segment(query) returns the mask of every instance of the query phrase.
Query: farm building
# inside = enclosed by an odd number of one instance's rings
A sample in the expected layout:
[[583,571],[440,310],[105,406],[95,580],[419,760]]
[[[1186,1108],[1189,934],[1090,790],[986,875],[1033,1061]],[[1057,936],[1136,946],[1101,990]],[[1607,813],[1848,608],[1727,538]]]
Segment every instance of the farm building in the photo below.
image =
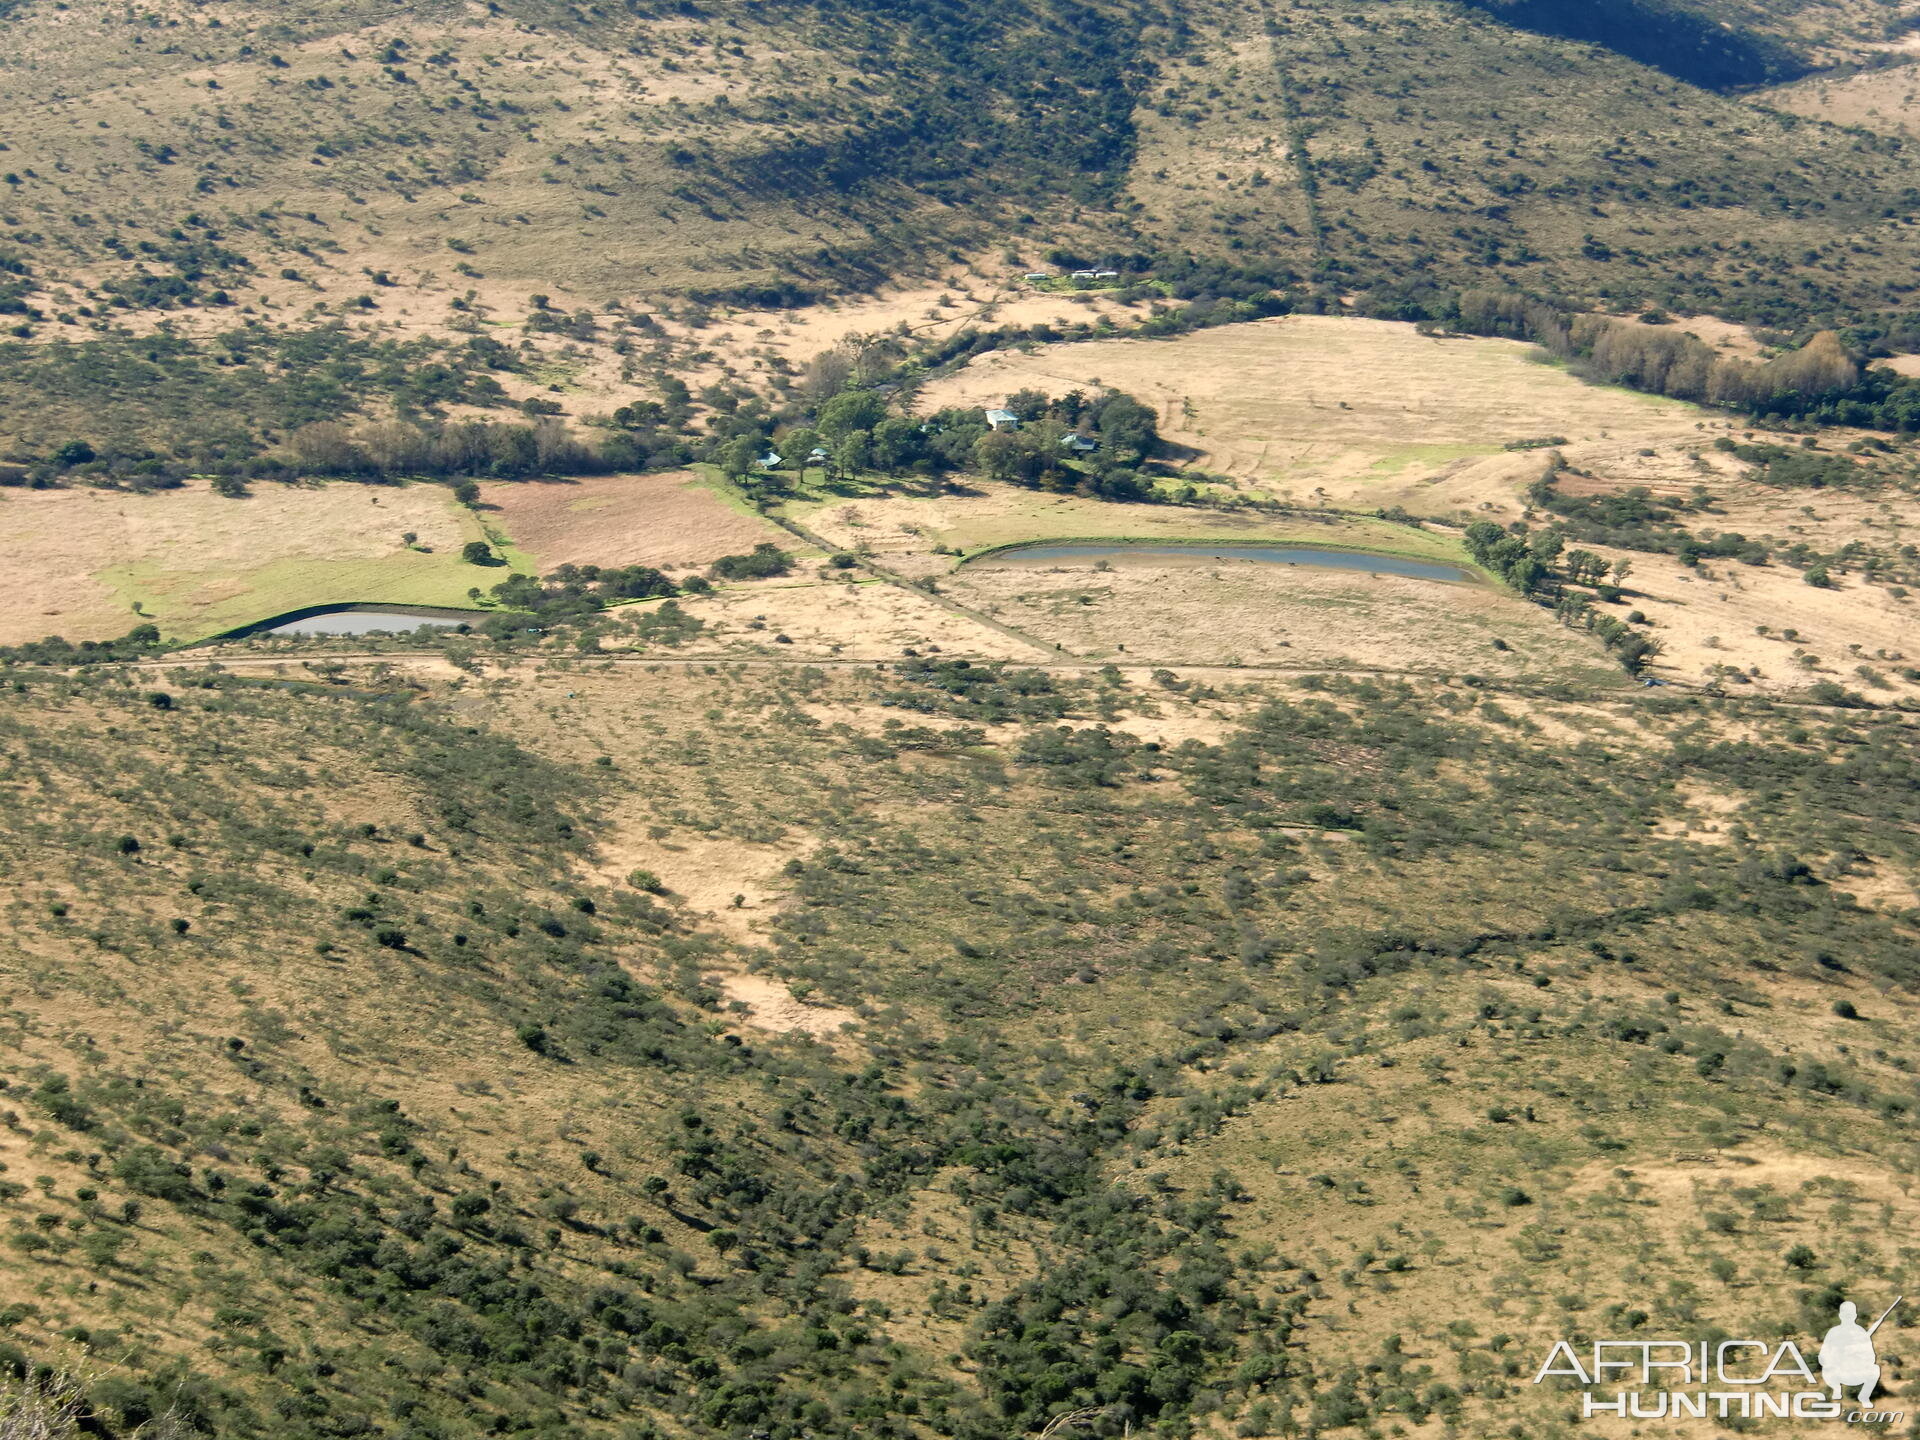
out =
[[1015,413],[1004,408],[990,408],[985,410],[985,418],[990,428],[997,431],[1012,431],[1019,429],[1019,419]]

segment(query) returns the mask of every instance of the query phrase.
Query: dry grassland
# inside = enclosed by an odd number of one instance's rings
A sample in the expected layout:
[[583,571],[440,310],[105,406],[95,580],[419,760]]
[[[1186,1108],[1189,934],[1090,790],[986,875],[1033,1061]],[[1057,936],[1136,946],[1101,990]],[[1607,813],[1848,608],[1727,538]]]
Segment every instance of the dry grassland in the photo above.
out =
[[[73,179],[29,182],[17,199],[52,215],[81,195],[106,223],[207,210],[200,166],[156,162],[133,141],[190,152],[230,127],[257,140],[243,151],[222,143],[219,172],[231,187],[296,218],[279,243],[304,279],[264,280],[254,295],[267,310],[292,310],[366,289],[364,267],[385,268],[437,310],[470,284],[590,295],[598,299],[732,271],[743,248],[859,241],[858,229],[835,217],[812,217],[802,230],[788,206],[744,203],[721,212],[675,199],[678,177],[660,157],[668,141],[699,133],[724,145],[765,143],[774,135],[717,103],[748,82],[762,89],[803,88],[837,67],[835,58],[807,45],[795,27],[746,31],[674,17],[648,23],[642,44],[610,49],[498,15],[465,14],[453,25],[338,10],[260,26],[253,46],[237,53],[228,36],[255,17],[225,16],[227,36],[183,6],[166,49],[108,14],[32,8],[11,28],[5,129],[37,173]],[[535,116],[519,125],[480,122],[467,103],[482,111],[505,102]],[[462,258],[451,242],[485,258],[473,276],[454,273]],[[413,52],[395,67],[379,58],[396,39]],[[74,272],[83,281],[120,266]]]
[[[1901,600],[1852,576],[1837,577],[1832,588],[1809,587],[1795,569],[1783,566],[1751,567],[1725,560],[1712,560],[1690,569],[1671,557],[1590,546],[1607,559],[1628,558],[1634,566],[1621,604],[1600,607],[1622,619],[1635,608],[1652,620],[1651,632],[1667,649],[1651,672],[1698,683],[1715,664],[1758,669],[1751,686],[1773,692],[1802,689],[1818,680],[1833,680],[1883,700],[1915,690],[1894,672],[1920,656],[1920,622],[1913,599]],[[1871,680],[1856,672],[1864,665],[1878,678]],[[1773,634],[1757,633],[1765,625]]]
[[[1782,559],[1761,567],[1715,558],[1689,568],[1671,556],[1588,545],[1609,560],[1627,559],[1633,567],[1623,602],[1605,609],[1622,618],[1637,608],[1653,622],[1652,632],[1667,648],[1654,673],[1697,682],[1715,665],[1750,671],[1753,686],[1770,691],[1801,689],[1818,680],[1835,680],[1884,700],[1914,691],[1897,673],[1920,656],[1920,620],[1914,602],[1852,574],[1835,573],[1830,589],[1806,584],[1799,569]],[[1604,471],[1565,476],[1557,487],[1566,495],[1600,494],[1640,486],[1669,499],[1697,487],[1710,497],[1711,511],[1686,522],[1695,534],[1735,533],[1782,547],[1801,541],[1830,554],[1857,540],[1889,554],[1920,538],[1920,504],[1897,488],[1866,492],[1769,486],[1746,479],[1746,467],[1724,454],[1707,450],[1682,482],[1662,477],[1660,460],[1626,456]],[[1847,432],[1837,432],[1828,447],[1839,448]]]
[[[1028,644],[945,607],[921,592],[889,584],[816,583],[808,584],[774,581],[730,588],[705,597],[684,597],[678,602],[687,613],[705,622],[707,629],[682,648],[688,654],[782,659],[831,658],[850,660],[898,659],[907,650],[978,658],[1035,659],[1052,652]],[[636,620],[652,607],[639,605],[629,612]]]
[[1105,570],[1091,562],[1021,561],[1015,552],[964,566],[943,588],[955,597],[1025,631],[1064,643],[1068,652],[1089,658],[1123,657],[1127,661],[1367,668],[1428,673],[1472,672],[1502,677],[1616,679],[1598,644],[1564,629],[1542,610],[1492,587],[1193,556],[1114,556]]
[[1277,541],[1380,551],[1466,564],[1460,545],[1449,536],[1361,517],[1325,513],[1270,514],[1158,504],[1117,503],[1038,492],[996,482],[972,480],[960,492],[927,497],[900,493],[790,505],[785,513],[835,545],[876,555],[892,568],[916,578],[945,573],[955,562],[936,548],[965,553],[1026,541],[1099,538],[1241,542]]
[[[1542,1063],[1496,1042],[1474,1056],[1401,1054],[1394,1072],[1369,1072],[1358,1095],[1352,1085],[1312,1087],[1236,1120],[1167,1165],[1167,1180],[1184,1191],[1224,1168],[1246,1183],[1249,1223],[1274,1235],[1283,1262],[1341,1278],[1340,1295],[1317,1304],[1299,1338],[1316,1361],[1333,1368],[1378,1354],[1391,1334],[1410,1365],[1467,1366],[1495,1330],[1517,1338],[1522,1371],[1499,1408],[1521,1434],[1559,1434],[1569,1397],[1525,1383],[1555,1338],[1609,1332],[1609,1310],[1698,1303],[1735,1334],[1776,1314],[1775,1288],[1793,1282],[1777,1256],[1800,1242],[1833,1264],[1867,1264],[1920,1236],[1920,1210],[1908,1180],[1883,1159],[1785,1153],[1759,1138],[1736,1154],[1717,1153],[1688,1131],[1713,1115],[1705,1106],[1669,1109],[1666,1132],[1615,1109],[1596,1126],[1628,1141],[1633,1159],[1602,1155],[1583,1164],[1564,1136],[1501,1138],[1508,1125],[1487,1123],[1488,1101],[1528,1102],[1547,1125],[1572,1118],[1566,1100],[1550,1101],[1501,1062]],[[1577,1428],[1610,1440],[1646,1432],[1602,1417]],[[1721,1436],[1724,1426],[1683,1421],[1663,1428],[1682,1437]],[[1733,1260],[1726,1281],[1708,1279],[1709,1260]],[[1353,1161],[1364,1149],[1377,1161],[1361,1169]],[[1690,1277],[1677,1295],[1664,1277]],[[1519,1206],[1502,1200],[1516,1191],[1529,1197]],[[1440,1436],[1438,1424],[1407,1433]],[[1800,1340],[1810,1354],[1818,1334]]]
[[1920,135],[1920,73],[1909,63],[1837,77],[1816,77],[1763,91],[1758,98],[1773,108],[1838,125],[1853,126],[1894,135]]
[[1125,324],[1143,318],[1142,307],[1126,305],[1109,292],[1053,292],[1036,290],[1008,274],[1006,265],[979,258],[932,281],[889,286],[874,294],[849,296],[797,309],[765,311],[721,309],[696,328],[683,321],[667,324],[667,331],[696,352],[695,368],[684,377],[693,385],[735,372],[756,373],[762,379],[803,367],[816,356],[840,346],[881,338],[933,341],[965,329],[1049,325],[1059,329],[1082,324]]
[[1565,436],[1568,457],[1582,464],[1604,463],[1649,448],[1668,451],[1701,443],[1700,427],[1723,423],[1693,406],[1579,381],[1556,366],[1534,362],[1534,347],[1502,340],[1428,337],[1406,324],[1344,317],[1291,316],[1212,329],[1166,340],[1118,339],[986,354],[922,391],[922,409],[999,403],[1015,390],[1118,389],[1155,407],[1165,438],[1194,452],[1194,465],[1280,498],[1369,509],[1398,504],[1424,515],[1516,513],[1515,494],[1538,473],[1539,457],[1502,452],[1509,442]]
[[521,549],[536,560],[543,574],[565,564],[611,566],[642,564],[664,568],[703,568],[722,555],[747,552],[762,541],[789,541],[782,531],[721,496],[689,472],[617,475],[558,481],[496,482],[481,486],[483,500]]
[[[9,491],[0,502],[0,525],[9,535],[9,564],[0,576],[0,643],[19,643],[57,633],[72,641],[110,638],[150,619],[170,638],[194,639],[303,606],[356,602],[465,606],[469,587],[496,583],[505,572],[467,566],[459,558],[462,543],[482,536],[477,518],[453,504],[444,486],[262,485],[246,498],[228,500],[196,481],[182,490],[148,495],[86,489]],[[407,532],[419,537],[413,549],[401,543]]]

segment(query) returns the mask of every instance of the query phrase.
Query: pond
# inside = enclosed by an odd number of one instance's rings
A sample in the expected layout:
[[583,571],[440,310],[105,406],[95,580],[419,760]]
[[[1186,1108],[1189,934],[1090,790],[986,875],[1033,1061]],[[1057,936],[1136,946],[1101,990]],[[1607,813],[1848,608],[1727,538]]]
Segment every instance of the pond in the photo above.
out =
[[401,606],[369,607],[342,607],[308,613],[277,623],[271,623],[246,631],[251,635],[336,636],[407,633],[424,626],[449,627],[471,623],[484,617],[480,612]]
[[1173,544],[1094,542],[1036,543],[996,552],[969,563],[1021,564],[1108,559],[1170,558],[1198,564],[1234,560],[1384,574],[1454,583],[1473,582],[1479,577],[1464,566],[1358,551],[1239,542],[1208,544]]

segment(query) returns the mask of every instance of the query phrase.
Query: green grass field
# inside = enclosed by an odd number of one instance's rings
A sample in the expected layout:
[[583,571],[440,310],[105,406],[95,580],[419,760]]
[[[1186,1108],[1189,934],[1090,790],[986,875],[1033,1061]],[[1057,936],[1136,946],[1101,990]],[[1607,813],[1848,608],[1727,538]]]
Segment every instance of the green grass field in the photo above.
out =
[[[261,485],[244,497],[227,498],[196,481],[179,490],[145,495],[82,488],[17,492],[0,505],[0,524],[9,531],[13,563],[0,583],[0,642],[31,641],[56,633],[70,640],[109,638],[149,620],[170,640],[195,641],[296,609],[333,604],[374,603],[469,607],[469,589],[487,590],[515,571],[532,572],[534,564],[490,518],[456,504],[443,485]],[[460,558],[466,542],[485,539],[507,564],[477,567]]]
[[[280,559],[252,571],[175,571],[145,561],[106,569],[100,577],[112,586],[116,600],[153,618],[168,638],[189,641],[203,639],[294,610],[320,606],[360,603],[473,608],[469,588],[488,589],[514,571],[511,567],[475,567],[460,560],[459,555],[405,553],[362,560]],[[200,598],[233,587],[243,587],[223,599]]]

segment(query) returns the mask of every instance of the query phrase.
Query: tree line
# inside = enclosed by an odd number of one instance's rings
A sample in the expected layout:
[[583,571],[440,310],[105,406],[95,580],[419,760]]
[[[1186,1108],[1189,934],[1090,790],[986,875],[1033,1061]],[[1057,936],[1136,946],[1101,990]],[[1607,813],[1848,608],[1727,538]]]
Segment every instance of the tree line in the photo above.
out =
[[751,494],[768,501],[792,492],[804,471],[819,468],[831,481],[869,473],[936,476],[964,470],[1032,488],[1079,491],[1109,499],[1152,499],[1153,489],[1136,468],[1162,447],[1153,409],[1118,391],[1098,398],[1077,389],[1058,399],[1030,389],[1012,396],[1005,407],[1017,417],[1017,428],[994,429],[980,407],[947,407],[925,421],[891,412],[885,397],[872,388],[852,388],[830,397],[814,415],[783,426],[777,416],[758,417],[709,450],[709,458]]

